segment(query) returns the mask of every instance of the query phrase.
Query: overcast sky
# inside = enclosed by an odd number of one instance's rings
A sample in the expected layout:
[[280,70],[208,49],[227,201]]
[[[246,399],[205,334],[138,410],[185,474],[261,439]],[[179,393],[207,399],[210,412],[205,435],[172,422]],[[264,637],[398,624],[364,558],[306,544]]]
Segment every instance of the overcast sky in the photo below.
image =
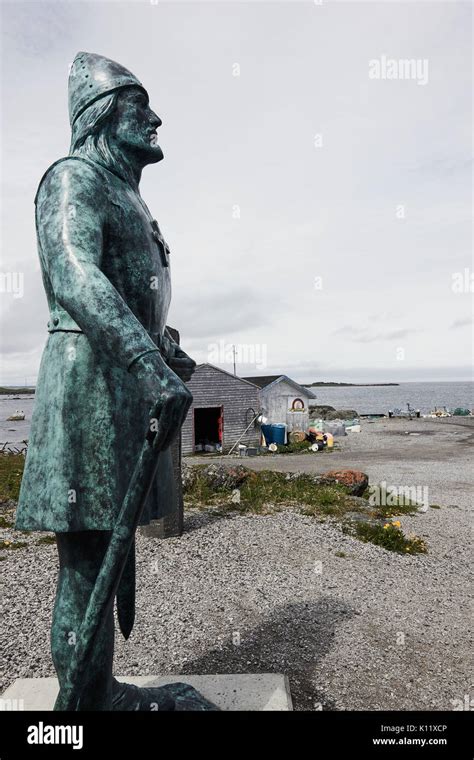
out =
[[[67,78],[69,64],[79,50],[99,53],[122,63],[140,78],[149,91],[151,104],[164,121],[158,135],[166,160],[145,169],[140,189],[172,250],[173,300],[168,322],[180,330],[183,348],[199,362],[210,361],[232,371],[232,365],[214,347],[236,344],[240,375],[287,373],[299,381],[328,380],[381,381],[470,379],[472,330],[471,176],[472,152],[471,4],[454,2],[208,2],[26,2],[2,3],[2,125],[1,226],[2,272],[23,273],[25,294],[0,293],[3,333],[2,383],[32,382],[36,379],[48,318],[36,250],[33,200],[39,179],[51,163],[68,152]],[[383,58],[419,60],[418,75],[407,79],[369,78],[371,62]]]

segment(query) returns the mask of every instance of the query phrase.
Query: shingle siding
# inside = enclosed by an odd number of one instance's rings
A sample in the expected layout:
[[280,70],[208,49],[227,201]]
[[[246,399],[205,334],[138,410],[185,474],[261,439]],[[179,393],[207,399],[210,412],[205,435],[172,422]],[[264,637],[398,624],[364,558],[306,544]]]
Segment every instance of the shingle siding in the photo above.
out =
[[[193,417],[195,408],[223,406],[223,451],[229,450],[242,434],[252,418],[252,414],[246,412],[251,408],[257,413],[259,409],[259,389],[251,384],[241,379],[210,365],[206,364],[198,366],[187,386],[193,395],[193,401],[182,428],[182,450],[185,454],[193,452]],[[246,444],[256,444],[259,440],[259,433],[253,425],[241,441]]]

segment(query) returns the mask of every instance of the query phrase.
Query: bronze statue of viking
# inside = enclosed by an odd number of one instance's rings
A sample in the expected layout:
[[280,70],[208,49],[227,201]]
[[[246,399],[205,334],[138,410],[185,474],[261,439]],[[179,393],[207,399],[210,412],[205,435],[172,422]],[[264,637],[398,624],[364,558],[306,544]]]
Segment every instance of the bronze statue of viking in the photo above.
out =
[[193,397],[185,385],[196,365],[176,344],[165,327],[171,294],[169,248],[138,190],[143,167],[164,158],[155,133],[162,120],[150,109],[147,91],[130,71],[103,56],[80,52],[69,69],[69,109],[72,134],[69,156],[59,159],[43,174],[35,200],[38,249],[50,314],[49,333],[40,369],[30,438],[16,521],[18,530],[55,531],[60,565],[52,628],[52,657],[61,687],[55,710],[211,710],[216,708],[190,686],[182,683],[147,689],[117,682],[112,676],[114,628],[113,604],[116,597],[119,624],[124,637],[129,638],[134,618],[134,536],[137,525],[165,515],[170,508],[162,489],[171,468],[170,444],[180,428]]

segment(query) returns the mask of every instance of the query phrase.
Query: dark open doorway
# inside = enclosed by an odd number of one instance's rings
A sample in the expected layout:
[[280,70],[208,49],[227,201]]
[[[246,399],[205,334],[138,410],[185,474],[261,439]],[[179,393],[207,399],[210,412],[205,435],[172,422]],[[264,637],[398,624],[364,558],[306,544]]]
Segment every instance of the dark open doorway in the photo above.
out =
[[218,450],[222,445],[222,430],[223,426],[222,421],[223,408],[221,406],[217,407],[194,408],[194,446],[195,450]]

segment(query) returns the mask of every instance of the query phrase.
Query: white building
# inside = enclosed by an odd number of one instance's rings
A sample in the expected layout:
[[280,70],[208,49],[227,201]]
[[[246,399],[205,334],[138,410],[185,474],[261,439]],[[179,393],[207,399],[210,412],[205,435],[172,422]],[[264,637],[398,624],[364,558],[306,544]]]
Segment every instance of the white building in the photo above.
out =
[[263,376],[242,378],[260,388],[260,410],[267,419],[269,424],[286,423],[288,432],[297,431],[306,431],[309,425],[309,401],[316,399],[316,395],[307,388],[300,385],[285,375],[273,376]]

